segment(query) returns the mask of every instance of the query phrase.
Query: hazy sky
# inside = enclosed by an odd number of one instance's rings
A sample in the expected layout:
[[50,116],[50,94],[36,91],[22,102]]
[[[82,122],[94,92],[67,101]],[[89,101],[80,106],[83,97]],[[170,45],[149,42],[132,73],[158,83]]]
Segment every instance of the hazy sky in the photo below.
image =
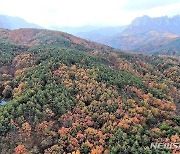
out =
[[136,17],[144,15],[148,15],[152,17],[162,16],[166,15],[171,16],[178,14],[180,14],[180,0],[0,0],[0,14],[3,14],[13,16],[17,16],[23,18],[29,22],[35,23],[39,25],[47,28],[50,26],[60,26],[58,27],[67,26],[73,26],[94,25],[100,25],[113,26],[124,25],[128,24]]

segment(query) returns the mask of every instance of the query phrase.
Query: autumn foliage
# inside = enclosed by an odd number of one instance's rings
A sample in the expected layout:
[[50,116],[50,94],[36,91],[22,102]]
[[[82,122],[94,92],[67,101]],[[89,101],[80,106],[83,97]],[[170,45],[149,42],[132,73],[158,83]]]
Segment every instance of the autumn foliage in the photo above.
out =
[[180,89],[179,78],[179,58],[151,56],[134,54],[116,51],[109,47],[94,43],[60,32],[41,30],[22,29],[14,31],[3,31],[4,39],[3,41],[0,35],[0,54],[4,57],[0,59],[0,100],[8,101],[6,105],[0,106],[0,153],[7,153],[24,154],[28,153],[63,154],[69,153],[76,154],[100,154],[133,153],[178,153],[178,150],[164,149],[152,149],[150,146],[152,142],[175,143],[180,141],[179,112]]

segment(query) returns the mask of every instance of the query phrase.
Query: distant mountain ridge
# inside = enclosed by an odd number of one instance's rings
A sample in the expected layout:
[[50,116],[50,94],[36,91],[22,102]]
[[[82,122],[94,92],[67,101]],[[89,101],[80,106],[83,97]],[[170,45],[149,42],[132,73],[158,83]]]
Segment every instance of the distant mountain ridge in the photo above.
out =
[[22,28],[34,28],[43,29],[43,27],[41,27],[35,24],[31,23],[28,22],[21,18],[17,17],[8,16],[4,15],[0,15],[0,28],[10,29],[12,30]]
[[98,26],[94,26],[86,25],[84,26],[76,27],[66,26],[62,27],[54,26],[49,27],[48,29],[58,31],[67,32],[65,33],[70,33],[70,34],[78,36],[79,33],[85,33],[90,32],[101,28]]
[[131,24],[122,32],[122,35],[132,35],[140,33],[144,33],[150,31],[155,30],[159,32],[167,32],[176,34],[180,35],[180,15],[178,15],[171,17],[171,18],[167,16],[159,17],[152,18],[146,15],[145,16],[139,17],[133,20]]
[[[130,25],[126,26],[108,27],[89,26],[75,27],[50,27],[50,29],[66,32],[81,38],[92,41],[104,44],[118,49],[132,51],[141,53],[146,54],[150,54],[171,55],[180,56],[180,48],[179,44],[180,36],[180,14],[172,17],[165,16],[152,18],[146,15],[141,17],[135,18]],[[13,17],[5,16],[0,15],[0,28],[4,28],[14,30],[12,29],[27,28],[34,28],[43,29],[40,26],[26,22],[25,20],[17,17]]]
[[172,55],[179,56],[180,54],[180,48],[178,43],[180,38],[180,15],[175,15],[177,16],[169,17],[165,16],[152,18],[148,16],[144,16],[134,19],[130,25],[126,27],[122,31],[111,36],[104,36],[104,38],[102,34],[100,38],[98,35],[94,35],[94,32],[84,33],[80,37],[90,40],[95,41],[123,50],[127,50],[148,54],[153,54]]

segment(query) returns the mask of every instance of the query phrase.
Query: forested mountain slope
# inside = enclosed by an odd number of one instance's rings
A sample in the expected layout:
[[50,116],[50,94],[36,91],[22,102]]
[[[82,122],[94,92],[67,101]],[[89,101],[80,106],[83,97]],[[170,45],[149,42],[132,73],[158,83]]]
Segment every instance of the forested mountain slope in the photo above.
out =
[[65,33],[52,31],[33,29],[21,29],[13,31],[0,29],[0,100],[8,101],[6,105],[0,106],[0,154],[15,153],[15,154],[26,153],[46,153],[44,154],[57,153],[107,154],[126,153],[168,153],[177,152],[177,149],[157,149],[151,148],[151,142],[177,143],[180,139],[180,119],[179,115],[180,87],[180,59],[176,57],[168,57],[148,56],[117,51],[109,47],[84,40]]

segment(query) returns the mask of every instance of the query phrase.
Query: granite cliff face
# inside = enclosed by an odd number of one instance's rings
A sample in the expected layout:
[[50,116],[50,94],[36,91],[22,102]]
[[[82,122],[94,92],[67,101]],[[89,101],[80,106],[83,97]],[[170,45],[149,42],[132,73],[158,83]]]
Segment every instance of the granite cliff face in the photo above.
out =
[[129,50],[142,53],[149,54],[175,55],[178,56],[180,55],[180,48],[178,43],[180,38],[180,17],[178,14],[177,16],[171,17],[171,18],[166,16],[153,18],[146,16],[139,17],[132,21],[132,23],[123,31],[117,35],[99,40],[98,41],[105,44],[113,47],[116,48],[124,50]]
[[175,16],[171,18],[166,16],[160,17],[150,18],[152,17],[146,16],[139,17],[135,19],[134,19],[130,25],[122,32],[122,35],[132,35],[140,33],[143,33],[155,30],[156,31],[160,33],[166,32],[173,33],[179,35],[180,35],[180,16],[178,15]]

